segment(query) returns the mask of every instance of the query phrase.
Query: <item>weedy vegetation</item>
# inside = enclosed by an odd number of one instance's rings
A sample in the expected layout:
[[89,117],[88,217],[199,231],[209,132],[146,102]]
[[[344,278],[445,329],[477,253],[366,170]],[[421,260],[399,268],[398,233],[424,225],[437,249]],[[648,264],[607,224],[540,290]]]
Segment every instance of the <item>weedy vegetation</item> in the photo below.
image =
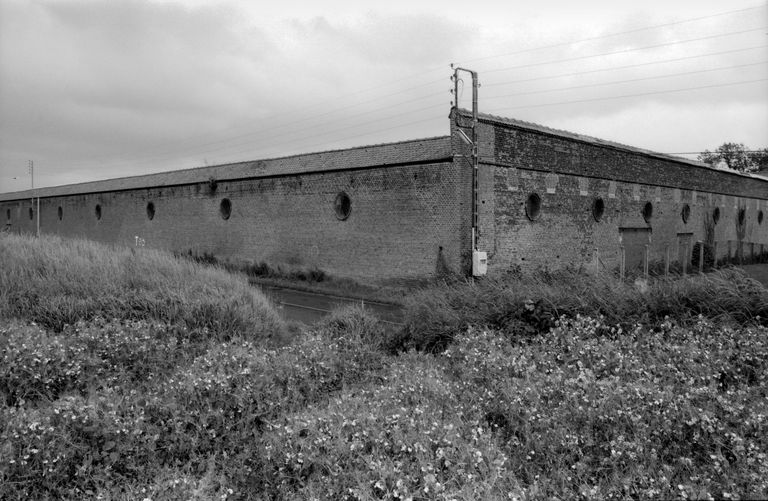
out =
[[[9,258],[0,268],[0,499],[288,499],[395,500],[554,499],[752,499],[768,497],[768,336],[765,289],[734,271],[671,282],[656,282],[644,293],[631,286],[572,274],[513,275],[496,281],[447,284],[417,293],[407,305],[406,328],[394,333],[360,307],[344,308],[287,342],[284,327],[266,300],[220,269],[206,269],[159,252],[122,250],[89,243],[2,235],[0,248]],[[130,265],[153,276],[139,278],[122,270]],[[80,275],[74,271],[82,251],[90,253]],[[71,306],[59,317],[48,301]]]

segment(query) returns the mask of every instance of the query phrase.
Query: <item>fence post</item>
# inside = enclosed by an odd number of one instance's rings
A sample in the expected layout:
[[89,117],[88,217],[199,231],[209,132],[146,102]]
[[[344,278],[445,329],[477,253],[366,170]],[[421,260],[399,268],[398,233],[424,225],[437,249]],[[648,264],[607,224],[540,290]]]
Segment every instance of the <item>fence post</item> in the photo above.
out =
[[736,244],[738,257],[740,266],[741,265],[743,265],[744,251],[744,244],[742,240],[738,240]]
[[625,250],[624,245],[620,246],[620,278],[623,282],[625,278],[625,265],[626,267],[625,258]]
[[649,245],[647,244],[645,245],[644,260],[644,276],[646,281],[648,280],[649,276]]
[[699,273],[703,273],[704,267],[704,242],[702,241],[698,241],[700,247],[699,250]]
[[666,244],[665,249],[665,266],[664,271],[665,277],[668,277],[669,273],[670,259],[669,248],[669,244]]

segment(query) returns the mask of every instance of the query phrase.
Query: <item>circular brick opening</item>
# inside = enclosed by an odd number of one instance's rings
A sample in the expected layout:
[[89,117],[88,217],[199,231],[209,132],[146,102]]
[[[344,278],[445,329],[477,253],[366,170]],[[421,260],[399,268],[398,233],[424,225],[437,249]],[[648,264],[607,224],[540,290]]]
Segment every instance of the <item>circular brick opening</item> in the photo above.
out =
[[746,214],[746,210],[743,208],[741,208],[738,213],[738,225],[743,225],[745,222]]
[[688,221],[690,217],[691,210],[689,204],[685,204],[682,209],[681,214],[681,216],[683,223],[687,224]]
[[533,193],[528,196],[526,203],[525,209],[527,217],[532,221],[536,220],[540,217],[541,213],[541,197],[537,193]]
[[720,208],[718,207],[713,210],[712,217],[714,224],[716,224],[719,222],[720,216]]
[[61,206],[59,206],[57,210],[57,215],[60,222],[63,218],[63,210]]
[[222,219],[227,220],[230,218],[231,214],[232,206],[231,202],[228,198],[224,198],[220,203],[219,211]]
[[153,202],[149,202],[147,205],[146,210],[147,216],[149,220],[153,220],[155,216],[155,206]]
[[650,223],[653,217],[653,204],[650,202],[646,202],[644,206],[642,211],[642,215],[646,223]]
[[592,208],[592,214],[595,221],[600,222],[604,214],[605,208],[605,204],[602,198],[597,198],[593,201]]
[[102,209],[100,205],[98,203],[95,207],[95,213],[97,220],[100,220],[102,217]]
[[351,200],[349,196],[344,192],[337,193],[334,203],[334,209],[337,219],[342,220],[346,220],[349,216],[351,212]]

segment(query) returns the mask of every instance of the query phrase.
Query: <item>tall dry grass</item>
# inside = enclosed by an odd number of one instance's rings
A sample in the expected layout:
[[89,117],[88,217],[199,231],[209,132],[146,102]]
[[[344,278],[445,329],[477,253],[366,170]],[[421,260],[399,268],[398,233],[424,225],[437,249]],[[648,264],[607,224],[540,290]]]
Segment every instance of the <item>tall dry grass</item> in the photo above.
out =
[[65,325],[98,317],[125,319],[150,319],[180,325],[194,331],[206,331],[216,336],[272,337],[283,330],[282,322],[267,298],[249,285],[244,278],[219,269],[176,258],[168,253],[150,249],[137,249],[105,245],[86,240],[64,239],[54,236],[34,237],[4,234],[0,238],[0,316],[15,317],[33,321],[59,332]]
[[449,344],[455,335],[470,325],[491,327],[519,337],[547,332],[561,315],[572,317],[578,314],[604,317],[609,324],[653,323],[670,316],[682,321],[702,315],[707,318],[742,323],[768,323],[768,289],[736,269],[727,269],[708,274],[665,280],[655,280],[646,287],[639,287],[607,277],[597,277],[572,271],[542,272],[510,275],[495,279],[447,284],[420,291],[407,299],[405,313],[407,345],[430,351],[439,351]]

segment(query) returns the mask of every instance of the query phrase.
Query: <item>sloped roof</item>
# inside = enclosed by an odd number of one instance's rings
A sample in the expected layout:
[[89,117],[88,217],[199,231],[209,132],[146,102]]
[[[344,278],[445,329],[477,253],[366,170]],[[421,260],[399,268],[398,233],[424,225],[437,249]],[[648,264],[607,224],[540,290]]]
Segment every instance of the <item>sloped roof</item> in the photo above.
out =
[[[604,147],[612,148],[676,162],[744,177],[753,178],[763,181],[768,179],[763,175],[720,169],[703,162],[644,149],[577,133],[553,128],[530,122],[483,113],[478,113],[478,120],[484,122],[495,123],[538,132],[545,134],[571,139]],[[462,109],[458,111],[465,118],[471,117],[471,111]]]
[[33,197],[45,197],[171,186],[203,182],[213,178],[219,181],[260,177],[310,173],[338,170],[434,161],[450,158],[452,154],[449,136],[436,137],[372,145],[276,158],[178,170],[159,173],[43,188],[6,193],[0,193],[0,201],[24,199]]

